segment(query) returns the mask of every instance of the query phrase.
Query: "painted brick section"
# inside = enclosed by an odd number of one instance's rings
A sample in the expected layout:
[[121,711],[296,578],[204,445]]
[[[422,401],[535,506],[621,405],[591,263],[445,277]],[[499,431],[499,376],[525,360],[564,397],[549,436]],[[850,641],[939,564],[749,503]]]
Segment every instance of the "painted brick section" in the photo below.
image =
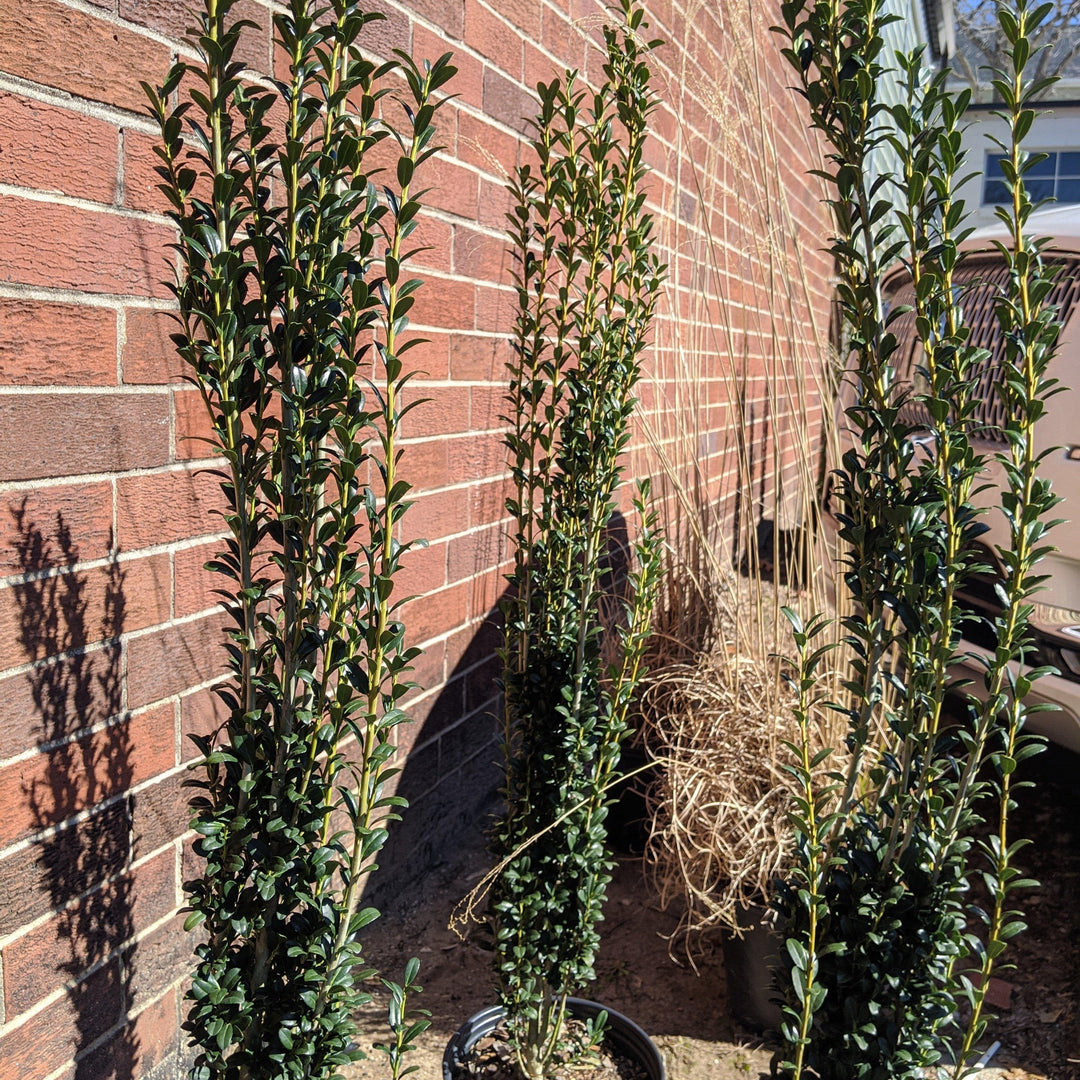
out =
[[175,763],[174,706],[170,703],[128,718],[100,731],[0,768],[0,803],[6,810],[0,821],[0,844],[5,845],[65,820],[86,809],[172,768]]
[[141,80],[156,84],[162,80],[170,60],[170,48],[109,21],[79,11],[55,0],[6,0],[0,10],[0,69],[28,80],[63,90],[76,96],[138,112],[142,110],[146,99],[139,85]]
[[0,298],[0,386],[109,386],[117,383],[117,320],[115,312],[106,309],[59,303]]
[[[202,565],[220,546],[222,494],[205,461],[206,416],[169,339],[173,257],[139,80],[160,81],[191,21],[187,0],[0,0],[0,185],[0,420],[0,872],[0,1077],[178,1075],[180,988],[192,950],[176,915],[180,876],[198,872],[189,835],[185,765],[196,756],[189,735],[216,731],[226,716],[210,687],[224,673],[223,620],[212,593],[219,583]],[[562,64],[598,76],[600,0],[371,0],[386,19],[369,27],[365,44],[378,57],[404,47],[422,59],[454,51],[456,99],[440,113],[442,153],[417,181],[430,191],[418,225],[416,333],[429,341],[408,354],[413,396],[430,400],[407,417],[399,473],[413,482],[416,502],[403,523],[403,538],[426,537],[431,545],[408,554],[400,583],[408,641],[421,647],[408,700],[417,722],[397,729],[404,768],[395,786],[412,804],[383,854],[377,889],[399,889],[411,864],[422,871],[487,813],[494,788],[497,608],[507,566],[502,412],[514,295],[508,284],[506,177],[531,154],[523,138],[537,80],[549,81]],[[676,371],[681,341],[692,340],[701,362],[699,455],[729,503],[737,426],[754,442],[759,474],[786,421],[764,412],[766,380],[812,353],[813,325],[827,327],[829,276],[817,187],[803,177],[815,154],[767,28],[779,12],[649,0],[654,33],[668,42],[654,57],[663,101],[654,115],[649,196],[670,278],[654,332],[656,371]],[[807,345],[780,357],[767,330],[774,273],[805,278],[809,300],[792,314]],[[235,14],[254,20],[240,45],[243,62],[266,74],[272,69],[271,0],[238,0]],[[731,111],[747,92],[740,50],[752,34],[760,62],[766,131],[757,128],[756,110]],[[670,376],[641,382],[641,399],[661,418],[677,399]],[[786,250],[767,250],[761,239],[776,235],[766,191],[783,203]],[[638,438],[633,466],[650,468]],[[733,392],[731,371],[747,372]]]
[[6,257],[0,267],[0,282],[84,291],[93,294],[117,294],[166,298],[169,294],[163,281],[168,276],[170,231],[167,227],[147,220],[56,203],[6,196],[0,202],[0,232],[4,235]]
[[[112,126],[72,111],[7,93],[0,93],[0,182],[31,189],[43,189],[106,204],[115,201],[118,182],[118,131]],[[78,162],[78,168],[56,168],[58,162]]]
[[169,457],[169,401],[162,394],[120,395],[41,394],[0,396],[0,474],[11,480],[41,479],[68,475],[126,471],[168,464]]
[[5,715],[21,721],[0,724],[0,760],[12,758],[41,744],[54,742],[116,717],[122,710],[123,652],[118,645],[111,645],[100,648],[75,652],[0,679],[0,701],[4,702]]
[[[16,1015],[32,1007],[44,997],[48,987],[62,983],[106,957],[128,941],[131,936],[170,915],[176,904],[176,861],[174,851],[167,850],[84,897],[71,907],[11,942],[3,951],[5,1007],[9,1015]],[[149,958],[139,955],[137,967],[145,970]]]
[[110,553],[113,533],[113,487],[109,480],[32,489],[26,487],[0,495],[0,576],[18,573],[31,573],[54,567],[101,559]]

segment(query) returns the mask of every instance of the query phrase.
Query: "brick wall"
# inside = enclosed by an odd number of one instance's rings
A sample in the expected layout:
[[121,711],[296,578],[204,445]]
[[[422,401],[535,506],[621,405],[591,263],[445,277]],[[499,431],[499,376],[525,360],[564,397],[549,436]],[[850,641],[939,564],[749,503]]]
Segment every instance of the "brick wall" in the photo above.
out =
[[[219,623],[202,563],[215,549],[217,484],[203,472],[205,418],[167,342],[169,228],[153,185],[153,130],[141,113],[140,79],[158,80],[182,46],[185,0],[4,0],[0,7],[0,717],[0,1078],[172,1075],[176,1071],[181,978],[190,952],[176,915],[186,870],[184,768],[192,753],[184,736],[215,724],[210,686],[221,670]],[[601,4],[587,0],[378,0],[389,19],[371,30],[371,49],[409,48],[420,58],[455,50],[457,101],[441,115],[447,152],[428,169],[426,280],[414,319],[427,338],[417,392],[434,400],[412,414],[404,462],[419,491],[407,528],[432,542],[407,568],[410,635],[424,649],[401,783],[414,804],[385,857],[386,883],[438,861],[446,839],[475,824],[492,789],[493,610],[502,586],[502,453],[499,428],[505,337],[512,319],[501,230],[507,201],[502,178],[518,159],[529,85],[567,63],[596,76]],[[731,457],[749,431],[764,486],[787,420],[771,389],[781,377],[804,379],[818,361],[827,308],[818,193],[802,178],[812,153],[769,34],[772,8],[717,15],[720,4],[649,0],[654,29],[670,43],[658,54],[664,106],[656,115],[652,196],[673,276],[658,326],[653,380],[642,385],[654,435],[673,446],[690,433],[715,498],[733,499]],[[244,39],[243,56],[256,71],[270,70],[270,0],[245,0],[238,7],[258,25]],[[642,439],[635,462],[651,469]]]

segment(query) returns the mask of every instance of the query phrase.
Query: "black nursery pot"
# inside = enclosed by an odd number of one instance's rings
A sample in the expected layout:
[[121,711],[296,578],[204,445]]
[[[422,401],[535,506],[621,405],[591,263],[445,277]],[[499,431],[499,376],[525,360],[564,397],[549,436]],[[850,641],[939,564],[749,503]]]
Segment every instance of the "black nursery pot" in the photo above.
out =
[[728,991],[728,1003],[730,1012],[744,1027],[757,1032],[779,1031],[782,1016],[780,1007],[775,999],[774,976],[783,939],[772,923],[766,919],[767,908],[753,905],[747,912],[751,924],[740,937],[726,933],[722,939],[722,953]]
[[[662,1057],[658,1049],[646,1033],[627,1017],[596,1002],[577,998],[567,998],[567,1014],[580,1021],[594,1018],[602,1011],[608,1012],[605,1040],[622,1053],[639,1063],[645,1070],[649,1080],[666,1080]],[[496,1029],[503,1018],[503,1006],[492,1006],[474,1015],[457,1031],[448,1043],[443,1059],[443,1080],[454,1080],[456,1070],[466,1059],[473,1046]]]

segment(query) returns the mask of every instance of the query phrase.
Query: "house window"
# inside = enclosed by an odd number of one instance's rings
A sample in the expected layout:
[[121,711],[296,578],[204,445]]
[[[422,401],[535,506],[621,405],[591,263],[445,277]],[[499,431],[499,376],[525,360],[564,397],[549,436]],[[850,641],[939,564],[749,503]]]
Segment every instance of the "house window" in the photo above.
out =
[[[1080,203],[1080,151],[1050,151],[1044,160],[1037,163],[1026,173],[1024,178],[1029,197],[1035,202],[1052,197],[1061,203]],[[1005,155],[999,154],[987,154],[982,201],[984,205],[1000,205],[1008,202],[1012,199],[1003,178],[999,164]]]

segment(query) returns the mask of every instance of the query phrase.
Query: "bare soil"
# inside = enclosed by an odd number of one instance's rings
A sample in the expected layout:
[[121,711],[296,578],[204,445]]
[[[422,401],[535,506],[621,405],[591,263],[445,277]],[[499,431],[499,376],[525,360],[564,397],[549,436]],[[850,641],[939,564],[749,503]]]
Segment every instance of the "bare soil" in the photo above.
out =
[[[985,1040],[1002,1043],[983,1075],[988,1080],[1080,1080],[1080,759],[1054,748],[1030,764],[1037,787],[1021,793],[1023,807],[1016,819],[1017,833],[1034,839],[1024,856],[1025,869],[1044,884],[1020,901],[1031,926],[1008,953],[1016,969],[1002,972],[993,990],[1002,1007]],[[639,860],[621,860],[610,889],[597,980],[586,995],[626,1014],[649,1033],[662,1051],[669,1080],[759,1080],[769,1077],[772,1048],[730,1018],[719,942],[706,942],[695,958],[696,972],[684,956],[670,954],[667,938],[677,924],[677,912],[660,912],[644,880]],[[454,872],[430,881],[422,896],[401,913],[386,915],[369,929],[367,955],[389,978],[400,972],[409,956],[420,956],[423,993],[417,1003],[430,1011],[432,1025],[421,1037],[408,1063],[418,1066],[415,1080],[442,1080],[441,1058],[448,1039],[465,1020],[494,1001],[490,954],[479,946],[475,931],[463,942],[446,927],[452,909],[489,868],[478,833],[472,846],[463,852]],[[347,1071],[348,1080],[385,1080],[388,1072],[383,1055],[376,1053]],[[386,1003],[380,999],[364,1010],[362,1029],[380,1039]]]

